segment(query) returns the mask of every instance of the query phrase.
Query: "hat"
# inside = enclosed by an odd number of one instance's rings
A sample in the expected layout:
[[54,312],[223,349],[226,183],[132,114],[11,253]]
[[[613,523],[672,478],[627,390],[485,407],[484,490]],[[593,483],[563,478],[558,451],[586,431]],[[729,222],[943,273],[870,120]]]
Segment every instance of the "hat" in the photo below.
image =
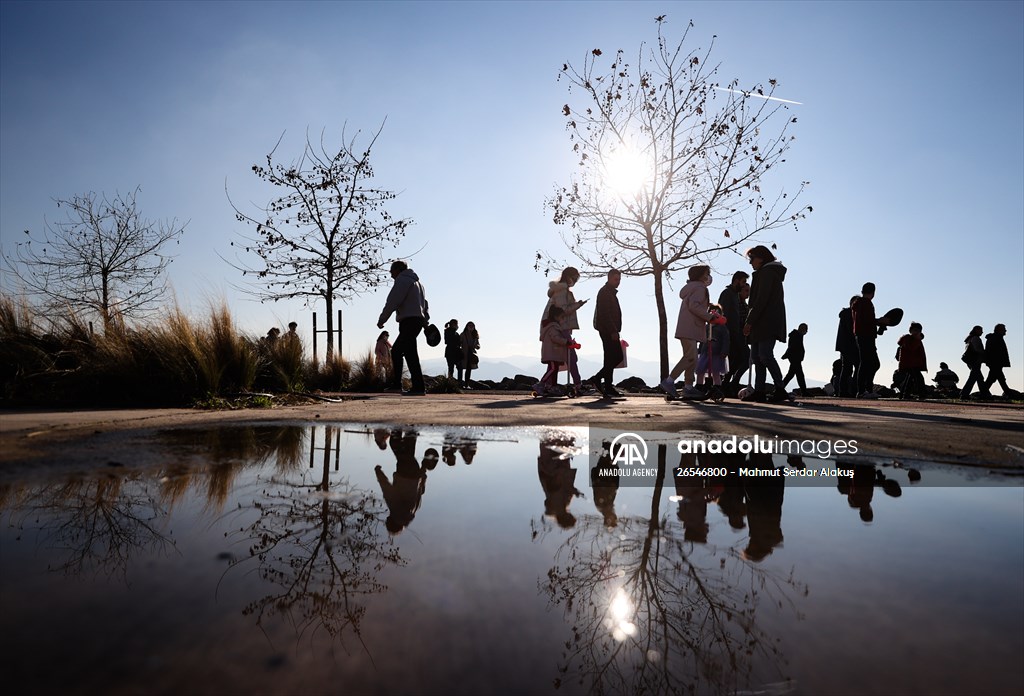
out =
[[441,335],[439,329],[433,324],[428,324],[424,331],[427,343],[430,347],[435,347],[441,343]]

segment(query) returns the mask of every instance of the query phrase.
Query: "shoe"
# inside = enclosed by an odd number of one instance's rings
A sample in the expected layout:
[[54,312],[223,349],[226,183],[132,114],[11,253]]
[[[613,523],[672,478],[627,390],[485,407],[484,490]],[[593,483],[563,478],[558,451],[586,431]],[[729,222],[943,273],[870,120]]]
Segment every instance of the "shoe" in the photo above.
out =
[[[767,400],[765,393],[763,390],[752,389],[748,387],[744,389],[750,389],[745,395],[740,397],[741,400],[746,402],[765,403]],[[742,395],[744,390],[740,390]]]
[[531,389],[534,395],[539,396],[544,396],[547,391],[547,387],[541,382],[537,382],[532,385]]
[[782,387],[777,387],[767,399],[767,403],[779,403],[792,400],[791,395]]
[[662,390],[673,399],[678,399],[678,393],[675,383],[671,377],[667,377],[661,381],[659,385]]
[[422,396],[426,395],[425,390],[421,389],[417,390],[412,389],[402,392],[402,396]]
[[603,391],[604,395],[608,397],[620,397],[623,395],[612,385],[607,385]]
[[708,394],[708,398],[713,401],[718,402],[724,401],[725,397],[724,391],[719,387],[713,386]]
[[691,385],[685,385],[682,392],[681,397],[683,399],[698,400],[703,400],[707,398],[707,395],[702,391]]

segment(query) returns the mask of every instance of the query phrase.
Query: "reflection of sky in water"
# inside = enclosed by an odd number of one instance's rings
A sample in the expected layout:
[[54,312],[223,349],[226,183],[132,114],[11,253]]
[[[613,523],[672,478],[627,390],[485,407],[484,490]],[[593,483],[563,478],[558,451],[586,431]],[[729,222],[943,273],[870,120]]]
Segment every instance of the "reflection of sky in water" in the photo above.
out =
[[[903,487],[898,498],[873,489],[870,524],[836,486],[788,486],[777,496],[726,499],[721,490],[666,478],[659,488],[591,487],[585,430],[422,428],[418,437],[353,426],[328,433],[318,425],[311,457],[309,427],[261,428],[148,434],[132,446],[147,447],[146,464],[27,482],[7,477],[0,488],[4,527],[0,531],[0,644],[18,682],[31,677],[41,690],[252,692],[363,692],[482,693],[675,692],[693,683],[698,692],[798,693],[1021,692],[1019,657],[1024,647],[1024,489],[1018,487],[933,487],[939,472],[923,467],[921,484],[910,485],[904,470],[883,470]],[[428,448],[440,455],[428,470],[421,466]],[[401,520],[401,532],[389,534],[387,519]],[[670,451],[666,460],[670,472],[680,456]],[[763,548],[751,554],[753,536]]]

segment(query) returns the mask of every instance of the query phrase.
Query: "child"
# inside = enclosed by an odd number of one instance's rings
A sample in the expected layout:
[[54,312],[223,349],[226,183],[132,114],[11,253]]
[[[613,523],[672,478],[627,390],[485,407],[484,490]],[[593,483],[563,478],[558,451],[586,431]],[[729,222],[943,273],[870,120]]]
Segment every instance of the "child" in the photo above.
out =
[[916,396],[922,399],[925,397],[925,386],[923,374],[927,370],[926,357],[923,341],[922,325],[917,322],[911,322],[909,329],[909,333],[899,338],[896,356],[898,360],[898,369],[903,375],[901,394],[901,399],[907,399],[912,396]]
[[539,396],[543,396],[554,390],[560,365],[566,362],[568,353],[568,342],[565,336],[565,330],[560,322],[565,312],[559,307],[552,304],[546,317],[541,324],[540,339],[542,343],[541,362],[547,364],[547,370],[539,382],[533,385],[534,392]]
[[729,352],[729,336],[726,319],[723,315],[720,305],[712,304],[709,307],[711,317],[708,329],[710,339],[701,343],[698,349],[696,372],[696,383],[698,388],[702,388],[706,373],[711,372],[713,385],[707,396],[714,401],[724,399],[724,394],[721,388],[722,376],[726,371],[725,359]]

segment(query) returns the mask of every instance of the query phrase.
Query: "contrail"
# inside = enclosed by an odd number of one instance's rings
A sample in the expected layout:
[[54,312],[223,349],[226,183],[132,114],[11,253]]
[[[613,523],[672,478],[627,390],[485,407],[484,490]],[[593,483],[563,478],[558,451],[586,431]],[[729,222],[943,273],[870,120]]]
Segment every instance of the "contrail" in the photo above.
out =
[[794,101],[765,95],[754,92],[737,90],[717,86],[713,87],[718,90],[730,92],[746,96],[750,96],[762,98],[766,100],[770,100],[797,105],[802,105],[801,102]]

